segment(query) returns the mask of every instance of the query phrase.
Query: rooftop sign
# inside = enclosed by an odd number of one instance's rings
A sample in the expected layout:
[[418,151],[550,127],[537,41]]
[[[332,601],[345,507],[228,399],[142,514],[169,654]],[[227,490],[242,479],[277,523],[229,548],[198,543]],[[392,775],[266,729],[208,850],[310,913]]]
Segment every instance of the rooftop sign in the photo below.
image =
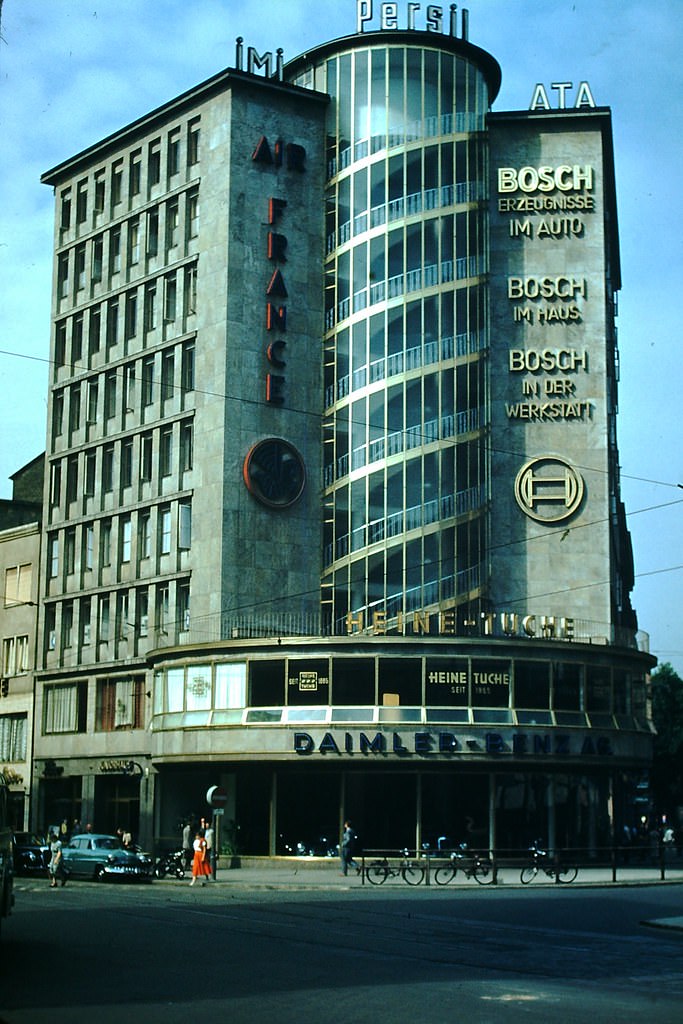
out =
[[[368,30],[391,30],[406,29],[410,31],[423,30],[429,32],[446,33],[457,38],[457,4],[450,4],[447,11],[442,5],[407,2],[400,16],[399,11],[399,4],[395,2],[383,2],[376,4],[371,0],[357,0],[357,33],[361,34]],[[461,25],[461,39],[468,39],[468,10],[463,7]]]

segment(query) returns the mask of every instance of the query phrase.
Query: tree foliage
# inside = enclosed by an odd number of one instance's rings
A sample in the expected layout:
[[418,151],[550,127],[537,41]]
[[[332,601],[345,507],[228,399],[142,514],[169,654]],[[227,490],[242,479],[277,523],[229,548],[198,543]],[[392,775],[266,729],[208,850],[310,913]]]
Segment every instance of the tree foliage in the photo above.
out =
[[657,733],[654,742],[654,754],[651,778],[651,788],[655,804],[661,811],[673,814],[674,808],[683,805],[683,681],[669,663],[663,663],[651,676],[652,717]]

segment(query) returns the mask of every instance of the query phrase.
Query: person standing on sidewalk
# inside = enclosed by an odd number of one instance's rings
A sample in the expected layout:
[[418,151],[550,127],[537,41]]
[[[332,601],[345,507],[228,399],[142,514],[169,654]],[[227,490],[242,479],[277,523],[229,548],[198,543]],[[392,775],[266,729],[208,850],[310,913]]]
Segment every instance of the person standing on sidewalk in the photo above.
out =
[[206,843],[206,852],[207,858],[210,868],[210,873],[209,877],[215,880],[215,862],[214,839],[214,829],[212,819],[207,819],[204,835]]
[[360,867],[353,859],[354,846],[357,838],[350,821],[345,821],[340,850],[341,872],[346,877],[350,867],[355,868],[356,872],[360,874]]
[[50,837],[50,851],[51,857],[48,868],[50,879],[50,887],[56,888],[60,879],[62,887],[66,884],[67,878],[63,859],[62,848],[62,842],[57,834],[51,832]]
[[210,877],[211,870],[207,855],[207,849],[206,842],[202,829],[196,833],[193,845],[194,851],[192,865],[192,880],[189,885],[193,886],[198,879],[202,886],[206,884],[207,878]]

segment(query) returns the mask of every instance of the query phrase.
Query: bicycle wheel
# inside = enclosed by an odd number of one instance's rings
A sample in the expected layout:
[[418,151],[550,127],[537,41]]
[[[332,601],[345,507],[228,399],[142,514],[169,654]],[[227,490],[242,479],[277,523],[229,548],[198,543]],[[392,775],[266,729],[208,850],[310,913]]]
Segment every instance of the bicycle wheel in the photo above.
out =
[[558,868],[557,873],[557,878],[559,883],[570,883],[574,881],[578,873],[578,868],[575,866],[563,866]]
[[457,868],[451,864],[446,864],[437,868],[434,874],[435,881],[439,885],[447,885],[455,879],[457,872]]
[[522,870],[520,876],[520,880],[522,884],[529,884],[535,877],[537,873],[537,868],[532,865],[530,866],[525,866]]
[[478,884],[483,885],[491,884],[493,881],[493,864],[487,859],[481,859],[476,862],[473,868],[473,874],[475,879]]
[[424,879],[425,871],[424,867],[417,862],[407,861],[402,865],[401,873],[405,881],[410,885],[418,885]]
[[380,885],[384,883],[389,873],[389,869],[386,862],[376,861],[366,867],[366,877],[371,884]]

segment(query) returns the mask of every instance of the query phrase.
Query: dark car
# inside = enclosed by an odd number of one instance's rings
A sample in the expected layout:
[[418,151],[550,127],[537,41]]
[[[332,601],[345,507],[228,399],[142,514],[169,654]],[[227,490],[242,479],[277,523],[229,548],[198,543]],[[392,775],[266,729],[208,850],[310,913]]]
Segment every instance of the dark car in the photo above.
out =
[[43,836],[30,832],[18,832],[14,834],[13,841],[14,870],[16,875],[36,875],[45,876],[50,859],[50,846]]
[[151,880],[153,876],[153,863],[151,857],[141,851],[125,848],[116,836],[98,834],[84,833],[73,837],[63,848],[63,858],[68,877],[79,877],[97,880],[124,878],[143,880]]

